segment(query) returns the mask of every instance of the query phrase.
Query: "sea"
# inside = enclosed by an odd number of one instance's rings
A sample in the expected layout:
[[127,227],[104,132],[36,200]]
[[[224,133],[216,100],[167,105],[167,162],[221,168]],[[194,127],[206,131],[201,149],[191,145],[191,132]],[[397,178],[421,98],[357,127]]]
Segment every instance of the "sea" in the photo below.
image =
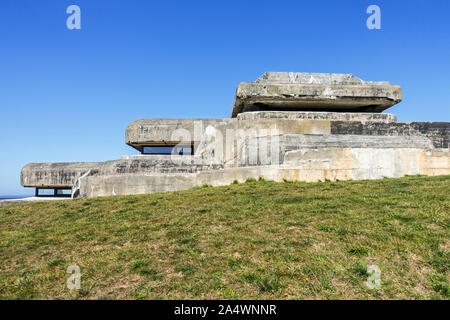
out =
[[29,197],[31,197],[31,195],[0,195],[0,200],[17,199],[21,199]]

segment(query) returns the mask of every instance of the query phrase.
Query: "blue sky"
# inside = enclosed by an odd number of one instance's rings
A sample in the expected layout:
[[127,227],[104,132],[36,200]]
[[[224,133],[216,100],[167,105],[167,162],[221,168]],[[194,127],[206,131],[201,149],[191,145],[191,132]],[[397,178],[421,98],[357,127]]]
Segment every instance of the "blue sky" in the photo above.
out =
[[[403,102],[387,111],[397,114],[399,121],[450,121],[450,0],[416,1],[397,0],[393,1],[261,1],[228,1],[76,0],[1,0],[0,5],[0,194],[31,194],[32,190],[19,187],[20,170],[27,162],[98,161],[118,158],[122,155],[138,153],[124,144],[124,131],[130,121],[143,118],[188,118],[229,117],[236,87],[239,82],[256,80],[264,71],[284,71],[352,73],[366,80],[386,80],[403,88]],[[366,7],[376,3],[381,9],[381,30],[369,30],[366,26]],[[73,3],[81,8],[81,30],[68,30],[66,26],[66,8]]]

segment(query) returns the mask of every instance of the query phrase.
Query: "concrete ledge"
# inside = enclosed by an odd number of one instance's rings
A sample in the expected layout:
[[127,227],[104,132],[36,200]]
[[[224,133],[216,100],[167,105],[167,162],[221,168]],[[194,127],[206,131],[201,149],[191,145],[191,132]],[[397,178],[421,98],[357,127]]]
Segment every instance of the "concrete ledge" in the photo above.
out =
[[157,155],[139,154],[136,155],[131,155],[121,156],[120,160],[139,160],[163,163],[169,162],[169,161],[177,163],[181,165],[185,164],[190,165],[198,165],[207,166],[222,165],[214,159],[205,159],[195,155]]
[[359,121],[363,122],[367,121],[376,122],[393,122],[397,120],[397,118],[394,114],[384,113],[372,113],[328,112],[318,112],[296,111],[255,111],[251,112],[245,112],[237,115],[237,120],[258,120],[262,119],[297,120],[320,120],[343,121]]
[[21,176],[21,180],[22,186],[27,187],[68,188],[72,188],[80,177],[86,174],[90,176],[124,175],[133,174],[170,173],[185,174],[194,173],[205,170],[216,170],[224,167],[223,165],[213,160],[207,160],[196,157],[182,156],[176,156],[172,158],[169,156],[139,156],[125,159],[91,163],[32,163],[27,165],[22,169]]
[[225,119],[197,119],[190,121],[169,120],[166,124],[166,120],[157,121],[153,120],[140,120],[129,125],[126,132],[126,143],[141,151],[143,146],[158,145],[174,145],[184,142],[191,143],[195,145],[208,143],[208,139],[214,140],[214,135],[218,135],[222,141],[230,143],[227,139],[235,140],[239,140],[241,136],[252,136],[278,134],[330,134],[330,121],[318,119],[313,120],[307,119],[294,119],[263,118],[259,119]]
[[240,113],[250,111],[261,111],[274,110],[285,111],[289,110],[296,111],[319,111],[364,112],[380,112],[396,104],[401,101],[401,89],[399,86],[383,85],[363,85],[307,84],[249,83],[243,82],[238,85],[231,117],[235,117]]
[[194,141],[194,137],[198,134],[195,131],[196,128],[201,131],[199,134],[208,126],[213,125],[211,126],[227,125],[234,121],[231,119],[227,118],[225,119],[144,119],[133,121],[127,126],[125,135],[126,143],[140,151],[142,151],[142,146],[157,145],[162,145],[166,144],[171,145],[175,145],[182,141],[182,137],[186,138],[186,141]]
[[25,187],[60,188],[72,188],[76,180],[81,176],[90,170],[96,170],[101,166],[102,162],[75,162],[71,163],[32,163],[25,165],[21,171],[21,185]]

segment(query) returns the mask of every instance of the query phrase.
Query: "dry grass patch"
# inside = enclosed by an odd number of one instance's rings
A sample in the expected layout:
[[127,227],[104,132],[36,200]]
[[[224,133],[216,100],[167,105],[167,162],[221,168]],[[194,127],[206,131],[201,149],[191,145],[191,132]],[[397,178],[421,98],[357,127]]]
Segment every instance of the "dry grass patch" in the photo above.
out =
[[[215,188],[206,186],[178,192],[20,204],[0,208],[0,298],[7,299],[314,299],[449,299],[449,277],[450,176],[428,177],[415,176],[398,179],[307,183],[277,183],[261,180]],[[67,267],[76,263],[81,269],[81,290],[66,289]],[[382,284],[379,290],[367,289],[367,266],[374,264],[380,268]]]

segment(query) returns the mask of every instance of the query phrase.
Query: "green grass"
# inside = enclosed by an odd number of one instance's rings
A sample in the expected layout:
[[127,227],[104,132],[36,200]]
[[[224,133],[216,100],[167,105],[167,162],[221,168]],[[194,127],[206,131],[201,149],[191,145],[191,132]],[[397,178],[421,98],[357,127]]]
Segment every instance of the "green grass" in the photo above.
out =
[[[31,203],[0,207],[0,299],[13,299],[221,299],[450,299],[449,278],[450,176],[428,177],[413,176],[400,179],[310,183],[278,183],[262,180],[215,188],[206,186],[180,192]],[[81,290],[66,289],[67,267],[73,263],[81,267]],[[380,268],[382,284],[379,290],[366,288],[367,267],[374,264]]]

